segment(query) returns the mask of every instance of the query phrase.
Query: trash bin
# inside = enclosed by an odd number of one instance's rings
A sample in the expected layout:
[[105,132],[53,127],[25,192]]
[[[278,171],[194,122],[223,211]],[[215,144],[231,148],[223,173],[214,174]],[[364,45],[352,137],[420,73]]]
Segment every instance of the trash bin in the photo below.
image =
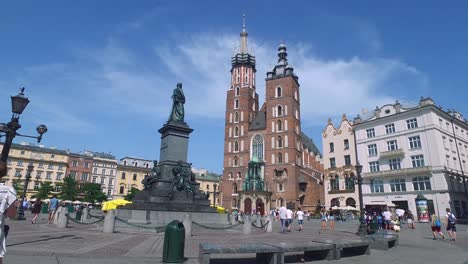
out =
[[370,222],[369,227],[369,233],[372,234],[373,234],[378,231],[378,223],[376,219],[374,219]]
[[183,224],[177,220],[175,220],[168,224],[165,230],[164,242],[163,251],[163,262],[170,263],[183,263],[185,260],[184,256],[185,236],[185,229]]
[[74,208],[73,205],[67,205],[68,213],[73,213],[74,212]]
[[48,213],[48,204],[43,203],[45,204],[42,205],[41,212],[41,213],[46,214]]
[[79,221],[81,221],[82,212],[82,208],[81,208],[76,211],[76,215],[75,219]]

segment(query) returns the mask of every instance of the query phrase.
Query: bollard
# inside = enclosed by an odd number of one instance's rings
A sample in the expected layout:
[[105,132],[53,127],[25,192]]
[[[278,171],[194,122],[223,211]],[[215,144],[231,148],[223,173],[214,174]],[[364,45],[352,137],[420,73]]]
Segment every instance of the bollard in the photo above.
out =
[[58,216],[57,227],[60,228],[67,228],[68,222],[68,218],[66,214],[67,214],[66,210],[61,210],[61,211]]
[[52,223],[57,225],[58,223],[58,218],[59,214],[63,212],[63,207],[61,206],[59,206],[56,211],[54,215],[53,221],[54,222]]
[[252,230],[252,225],[251,221],[250,216],[247,216],[247,214],[244,218],[243,230],[243,234],[247,235],[251,234]]
[[266,229],[268,233],[271,233],[273,228],[273,223],[272,219],[273,220],[271,215],[268,215],[267,218],[268,223],[267,228],[268,229]]
[[81,220],[81,222],[86,222],[86,221],[89,217],[89,211],[88,207],[85,207],[83,210]]
[[192,221],[191,216],[190,214],[186,214],[185,216],[184,214],[183,225],[185,229],[185,238],[187,239],[191,238],[192,234]]
[[105,215],[103,232],[106,233],[114,233],[115,225],[115,210],[110,210],[108,211],[107,211],[106,215]]

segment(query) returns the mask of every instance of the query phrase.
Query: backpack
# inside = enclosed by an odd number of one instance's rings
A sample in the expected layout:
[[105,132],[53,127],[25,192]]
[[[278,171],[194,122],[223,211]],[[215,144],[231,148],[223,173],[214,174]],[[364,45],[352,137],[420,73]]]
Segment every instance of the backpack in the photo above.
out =
[[439,227],[441,227],[441,223],[439,219],[438,218],[435,222],[435,227],[441,228]]
[[454,215],[452,214],[454,213],[449,213],[448,216],[448,222],[451,224],[456,224],[456,219]]

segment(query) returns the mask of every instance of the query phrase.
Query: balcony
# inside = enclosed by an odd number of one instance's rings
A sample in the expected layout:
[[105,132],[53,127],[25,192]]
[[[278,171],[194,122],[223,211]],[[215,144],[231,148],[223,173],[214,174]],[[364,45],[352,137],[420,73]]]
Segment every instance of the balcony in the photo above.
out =
[[414,175],[418,175],[422,174],[429,173],[431,172],[432,168],[431,166],[423,166],[425,167],[410,168],[406,168],[398,170],[390,170],[374,172],[367,172],[362,174],[363,177],[375,178],[391,176],[397,176]]
[[330,194],[340,194],[351,193],[355,193],[356,189],[345,189],[341,190],[331,190],[327,192]]
[[405,153],[403,149],[395,149],[397,150],[392,150],[388,151],[380,152],[380,158],[396,157],[400,156],[404,156]]

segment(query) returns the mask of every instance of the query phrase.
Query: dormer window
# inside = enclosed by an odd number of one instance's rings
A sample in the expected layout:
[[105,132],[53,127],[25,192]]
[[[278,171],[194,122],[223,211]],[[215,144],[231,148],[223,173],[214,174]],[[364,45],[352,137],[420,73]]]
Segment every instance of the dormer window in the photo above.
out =
[[125,165],[127,165],[127,161],[125,159],[123,162],[123,165],[127,166]]

